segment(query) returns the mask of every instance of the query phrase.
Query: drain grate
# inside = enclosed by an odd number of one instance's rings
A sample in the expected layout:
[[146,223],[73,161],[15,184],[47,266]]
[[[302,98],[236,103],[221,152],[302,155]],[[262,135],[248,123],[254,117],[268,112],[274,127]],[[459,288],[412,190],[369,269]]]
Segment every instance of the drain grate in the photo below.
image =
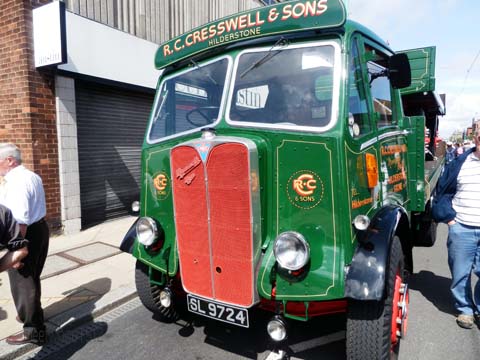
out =
[[24,360],[30,359],[41,360],[66,359],[72,355],[90,341],[105,334],[108,328],[108,323],[135,309],[141,305],[140,299],[136,298],[96,318],[95,322],[85,324],[71,330],[64,331],[60,330],[50,334],[48,343],[41,348],[37,348],[17,359]]

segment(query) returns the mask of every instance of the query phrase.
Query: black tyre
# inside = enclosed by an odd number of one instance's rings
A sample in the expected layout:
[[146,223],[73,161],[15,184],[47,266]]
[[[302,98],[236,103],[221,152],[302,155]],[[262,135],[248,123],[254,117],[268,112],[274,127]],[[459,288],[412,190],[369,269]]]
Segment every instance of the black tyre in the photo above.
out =
[[399,238],[395,235],[390,250],[390,261],[387,276],[387,297],[381,301],[368,301],[348,300],[346,345],[347,359],[352,360],[376,360],[397,359],[400,343],[400,337],[406,332],[407,318],[408,288],[404,282],[404,259]]
[[166,322],[173,322],[177,320],[179,316],[173,303],[168,309],[161,305],[160,300],[160,293],[163,288],[158,285],[150,283],[149,276],[149,267],[137,259],[135,273],[135,282],[138,295],[143,305],[155,315],[160,320]]

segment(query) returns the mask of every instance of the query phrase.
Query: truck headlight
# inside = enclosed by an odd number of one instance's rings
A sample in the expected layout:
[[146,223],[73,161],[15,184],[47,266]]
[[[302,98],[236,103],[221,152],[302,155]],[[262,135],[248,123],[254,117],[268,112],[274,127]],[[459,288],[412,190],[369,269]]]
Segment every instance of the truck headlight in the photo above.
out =
[[139,242],[145,246],[150,246],[154,243],[158,236],[158,229],[156,223],[152,218],[148,217],[141,217],[136,224],[136,228],[137,238]]
[[290,231],[279,234],[275,241],[273,249],[276,260],[282,268],[293,271],[298,270],[305,266],[308,262],[310,257],[310,249],[308,243],[302,235],[296,232]]
[[359,215],[355,217],[353,224],[356,229],[360,231],[364,231],[367,230],[370,224],[370,220],[368,216],[364,215]]
[[132,212],[137,213],[140,211],[140,205],[139,201],[133,201],[131,205],[131,208]]

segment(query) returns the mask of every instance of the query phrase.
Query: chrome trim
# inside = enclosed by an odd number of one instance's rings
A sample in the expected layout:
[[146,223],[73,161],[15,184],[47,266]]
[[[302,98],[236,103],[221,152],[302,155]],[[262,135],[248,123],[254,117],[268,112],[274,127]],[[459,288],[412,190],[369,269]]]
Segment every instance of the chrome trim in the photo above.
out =
[[[296,271],[301,269],[305,267],[305,265],[311,260],[310,246],[308,242],[302,234],[298,232],[294,231],[285,231],[280,234],[275,238],[273,248],[274,256],[276,261],[281,268],[291,271]],[[297,268],[287,267],[282,265],[278,258],[279,258],[278,250],[277,245],[280,237],[283,236],[287,236],[287,234],[289,235],[293,235],[305,248],[305,250],[307,255],[305,263],[301,266]]]
[[332,105],[331,118],[327,126],[320,127],[293,125],[285,125],[234,121],[229,118],[231,101],[233,96],[233,91],[235,84],[235,78],[238,68],[239,58],[245,53],[268,51],[273,47],[264,47],[260,48],[243,50],[236,56],[233,70],[230,81],[230,85],[228,97],[226,100],[225,119],[228,124],[240,127],[253,128],[259,128],[281,130],[289,130],[299,132],[311,132],[322,133],[334,127],[338,121],[339,111],[340,86],[342,73],[341,62],[341,50],[339,42],[331,40],[326,41],[319,41],[283,46],[279,50],[314,47],[315,46],[324,46],[326,45],[333,46],[335,54],[332,99]]
[[[139,243],[147,247],[153,245],[158,239],[158,227],[156,221],[151,217],[147,216],[143,216],[139,218],[139,221],[136,222],[135,229],[137,238]],[[140,222],[142,222],[140,220],[145,220],[150,226],[152,230],[152,235],[153,239],[152,244],[147,245],[140,241],[139,230],[138,230]]]
[[403,135],[407,135],[408,133],[408,131],[404,130],[398,130],[389,132],[379,135],[378,136],[378,140],[383,140],[383,139],[395,136]]
[[199,66],[205,66],[223,59],[228,59],[228,65],[226,70],[225,85],[220,102],[219,115],[216,121],[210,124],[202,126],[189,130],[170,135],[154,140],[150,139],[150,135],[153,122],[153,118],[158,106],[159,89],[161,89],[165,81],[183,74],[196,70],[196,68],[187,68],[182,71],[171,74],[163,78],[160,77],[158,86],[157,87],[153,107],[149,119],[145,140],[147,144],[157,144],[173,138],[197,132],[204,127],[214,127],[220,122],[225,109],[225,102],[224,100],[227,94],[229,88],[229,84],[231,80],[232,72],[233,58],[229,55],[225,55],[205,62],[199,62]]
[[408,130],[394,130],[396,131],[391,131],[377,136],[361,144],[360,148],[360,152],[361,151],[373,145],[379,141],[387,138],[402,135],[406,136],[407,134],[408,136]]
[[360,151],[362,151],[367,148],[377,143],[378,139],[379,138],[375,137],[369,140],[364,143],[362,143],[360,147]]

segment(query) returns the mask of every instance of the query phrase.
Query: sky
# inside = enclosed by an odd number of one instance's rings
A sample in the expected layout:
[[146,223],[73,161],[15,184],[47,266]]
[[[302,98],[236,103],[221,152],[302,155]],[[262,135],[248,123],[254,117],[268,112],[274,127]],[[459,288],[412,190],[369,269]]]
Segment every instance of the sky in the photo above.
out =
[[391,48],[395,51],[431,46],[436,46],[436,93],[441,94],[446,94],[446,115],[440,118],[439,133],[441,137],[447,138],[456,130],[462,131],[472,124],[472,118],[480,119],[480,0],[344,0],[347,6],[348,17],[365,25],[390,44]]

